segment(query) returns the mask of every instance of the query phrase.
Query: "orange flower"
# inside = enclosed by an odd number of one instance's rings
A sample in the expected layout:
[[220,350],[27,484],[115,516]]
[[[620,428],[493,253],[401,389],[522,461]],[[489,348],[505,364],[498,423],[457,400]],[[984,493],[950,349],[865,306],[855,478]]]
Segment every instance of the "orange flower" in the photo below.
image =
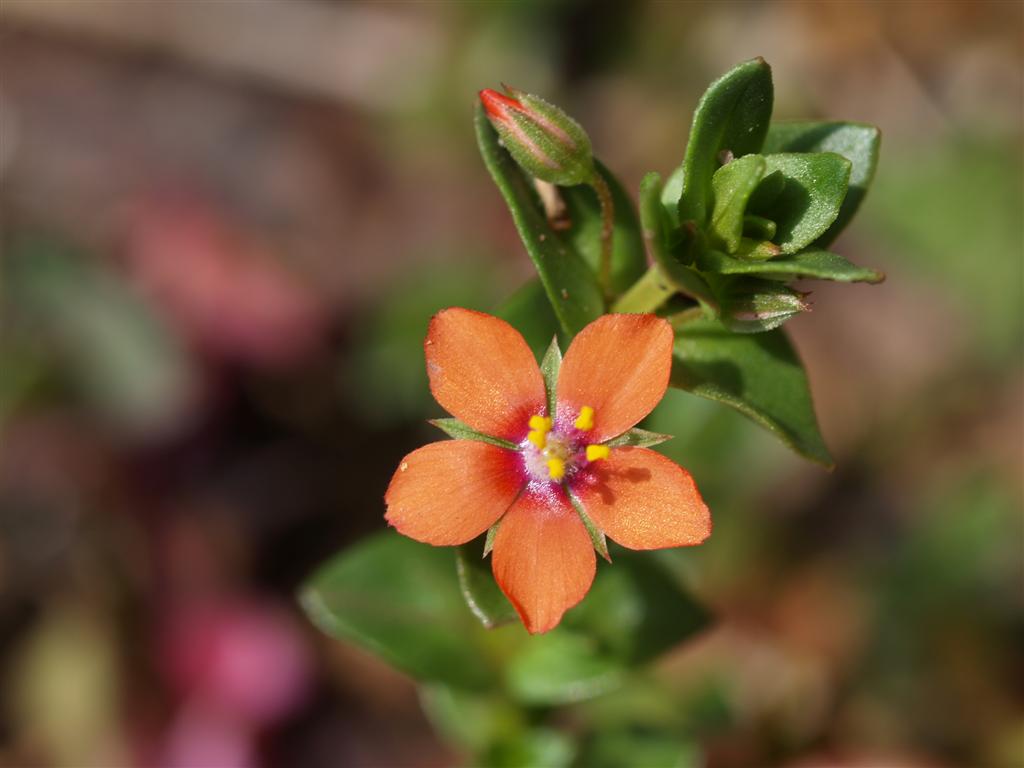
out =
[[439,312],[431,321],[425,343],[426,364],[433,396],[448,412],[486,439],[458,439],[430,444],[404,457],[385,494],[387,521],[403,535],[436,546],[465,544],[497,524],[491,561],[495,579],[531,633],[543,633],[557,626],[564,612],[579,602],[589,590],[596,568],[595,545],[603,548],[604,534],[631,550],[655,549],[700,544],[711,533],[710,515],[689,473],[659,453],[643,448],[614,445],[615,439],[634,427],[665,395],[671,366],[673,334],[669,323],[653,315],[604,315],[578,333],[562,361],[554,394],[555,412],[550,414],[543,374],[524,339],[512,326],[495,317],[456,307]]

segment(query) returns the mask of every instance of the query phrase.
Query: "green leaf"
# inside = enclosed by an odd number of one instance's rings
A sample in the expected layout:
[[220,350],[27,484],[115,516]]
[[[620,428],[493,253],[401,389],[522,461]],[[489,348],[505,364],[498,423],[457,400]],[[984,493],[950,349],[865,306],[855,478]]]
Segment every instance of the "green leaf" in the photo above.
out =
[[522,711],[504,697],[492,692],[482,694],[439,684],[419,686],[419,696],[422,708],[430,722],[447,742],[459,748],[479,753],[498,741],[518,734],[525,729]]
[[319,569],[301,589],[300,602],[313,623],[329,635],[352,642],[421,681],[441,682],[461,687],[485,689],[494,685],[494,675],[477,645],[474,632],[485,632],[467,609],[459,589],[450,551],[418,543],[390,531],[377,534],[340,553]]
[[594,639],[602,652],[624,664],[633,665],[643,664],[683,642],[708,626],[712,618],[707,610],[695,600],[669,569],[649,552],[637,553],[615,546],[613,565],[599,569],[590,593],[579,606],[568,612],[563,621],[565,628]]
[[509,690],[521,702],[533,705],[560,705],[587,699],[612,691],[620,685],[624,676],[624,669],[609,657],[600,653],[591,639],[561,629],[557,629],[544,635],[535,636],[509,663],[506,670]]
[[849,122],[782,122],[771,124],[765,142],[764,153],[805,152],[834,152],[848,159],[852,165],[848,192],[837,217],[826,232],[817,239],[815,245],[825,248],[842,232],[858,209],[873,178],[879,154],[881,134],[876,126]]
[[537,357],[545,351],[552,337],[563,331],[538,277],[526,283],[502,304],[498,308],[496,314],[519,330]]
[[711,84],[701,99],[695,112],[685,156],[679,211],[679,222],[693,220],[701,227],[707,223],[712,202],[711,180],[721,163],[719,154],[726,150],[736,157],[759,152],[767,132],[773,104],[773,88],[770,66],[759,58],[740,64]]
[[544,381],[547,399],[548,416],[554,420],[556,412],[556,404],[557,384],[562,357],[557,338],[554,336],[542,360],[540,368]]
[[662,443],[672,439],[672,435],[661,434],[638,428],[633,428],[625,433],[607,442],[607,445],[611,447],[651,447]]
[[496,133],[484,114],[482,106],[478,104],[475,119],[478,144],[485,163],[508,206],[520,236],[535,266],[547,296],[563,330],[571,336],[602,314],[604,308],[602,295],[594,272],[569,242],[549,224],[532,182],[500,144]]
[[429,420],[430,424],[440,429],[454,439],[475,440],[511,450],[517,450],[517,446],[511,442],[484,434],[474,430],[457,419],[453,418],[441,418]]
[[472,612],[487,629],[516,621],[518,616],[514,608],[496,584],[491,569],[482,555],[482,548],[478,540],[461,546],[456,549],[456,566],[460,590],[466,603]]
[[847,191],[851,170],[851,162],[838,154],[824,152],[808,154],[787,153],[765,155],[767,178],[777,173],[784,178],[785,184],[770,203],[763,202],[756,191],[749,206],[749,213],[763,216],[776,222],[777,232],[774,241],[785,253],[794,253],[805,248],[826,232],[838,215]]
[[731,406],[772,432],[798,453],[827,467],[833,466],[833,461],[821,436],[815,415],[806,373],[785,333],[781,329],[755,335],[739,335],[731,333],[718,322],[707,318],[691,318],[675,324],[676,337],[671,385],[700,396]]
[[[611,191],[614,208],[613,243],[611,266],[611,287],[616,294],[623,292],[641,276],[646,268],[646,255],[635,204],[615,177],[603,164],[595,159],[595,168],[603,176]],[[584,258],[596,275],[600,265],[602,220],[600,206],[596,193],[591,185],[579,185],[572,187],[559,187],[560,192],[572,224],[566,235],[569,241]]]
[[660,193],[659,200],[673,229],[677,228],[681,225],[679,208],[683,187],[683,181],[686,169],[684,162],[674,169],[668,177]]
[[707,764],[697,745],[683,742],[676,733],[648,729],[632,730],[620,727],[614,730],[602,730],[596,733],[593,738],[586,746],[582,755],[581,764],[591,768],[699,768]]
[[700,261],[702,269],[724,275],[752,275],[770,278],[785,279],[816,278],[842,282],[856,282],[879,283],[885,279],[884,273],[855,265],[839,255],[823,250],[809,249],[792,255],[767,261],[755,262],[736,259],[712,250],[702,254]]
[[663,277],[677,290],[694,297],[709,302],[714,301],[711,289],[697,271],[681,263],[671,252],[668,231],[670,223],[661,203],[661,183],[659,174],[650,171],[642,180],[640,187],[640,216],[645,240],[650,244],[653,259],[660,269]]
[[804,300],[806,295],[775,281],[746,277],[717,277],[713,282],[718,300],[718,314],[723,324],[731,331],[738,333],[760,333],[774,329],[801,312],[808,311],[810,307]]
[[729,253],[733,253],[738,249],[744,228],[744,215],[749,198],[763,177],[766,167],[766,161],[762,156],[751,154],[737,159],[721,167],[712,177],[712,186],[714,197],[714,206],[710,224],[710,233]]
[[474,764],[494,768],[567,768],[571,765],[576,754],[576,745],[570,736],[560,731],[549,728],[538,727],[502,739],[491,745]]

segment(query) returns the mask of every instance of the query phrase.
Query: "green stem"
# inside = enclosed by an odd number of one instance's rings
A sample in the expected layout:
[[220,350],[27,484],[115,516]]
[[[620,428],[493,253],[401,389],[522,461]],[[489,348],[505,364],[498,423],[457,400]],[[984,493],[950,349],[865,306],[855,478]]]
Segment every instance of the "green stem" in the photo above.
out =
[[656,264],[651,266],[645,274],[619,298],[612,307],[612,311],[616,313],[644,313],[654,311],[676,292],[675,287],[665,277],[660,267]]
[[610,189],[601,172],[595,169],[592,179],[590,183],[597,195],[600,205],[602,221],[601,236],[601,248],[598,279],[606,301],[610,302],[612,297],[611,270],[614,218],[614,204]]

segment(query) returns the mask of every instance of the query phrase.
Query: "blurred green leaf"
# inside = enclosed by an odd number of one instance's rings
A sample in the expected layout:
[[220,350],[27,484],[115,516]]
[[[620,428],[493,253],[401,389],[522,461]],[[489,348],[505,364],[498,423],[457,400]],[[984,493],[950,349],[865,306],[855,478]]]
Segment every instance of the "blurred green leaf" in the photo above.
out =
[[[767,180],[779,174],[786,182],[769,203],[765,201],[766,196],[758,190],[752,197],[748,208],[750,213],[776,221],[777,231],[774,241],[785,253],[794,253],[805,248],[826,232],[838,215],[846,194],[852,167],[850,161],[838,154],[824,152],[808,154],[789,153],[765,155]],[[773,192],[777,182],[767,181]]]
[[886,277],[883,273],[853,264],[840,255],[821,250],[809,249],[792,255],[765,261],[750,261],[737,259],[715,251],[702,252],[699,263],[703,270],[725,275],[750,275],[768,278],[785,279],[815,278],[843,282],[856,282],[879,283]]
[[848,122],[779,122],[770,124],[764,147],[764,153],[821,152],[833,152],[847,158],[852,164],[848,191],[837,217],[825,233],[816,240],[816,245],[824,249],[831,244],[848,224],[859,207],[873,178],[878,159],[881,135],[877,127],[865,124]]
[[712,179],[713,199],[713,211],[710,224],[710,234],[730,253],[734,253],[739,246],[744,226],[744,214],[750,196],[759,183],[766,169],[766,162],[762,156],[752,154],[735,160],[723,166],[716,171]]
[[178,340],[160,318],[116,276],[102,268],[86,254],[80,253],[58,242],[41,238],[26,238],[12,244],[2,263],[1,287],[16,322],[31,324],[35,343],[52,345],[56,358],[87,402],[118,426],[133,432],[165,429],[181,416],[191,397],[191,365]]
[[431,723],[444,739],[458,748],[478,753],[498,742],[518,738],[525,729],[522,711],[512,703],[490,692],[482,694],[439,684],[419,686],[421,706]]
[[570,243],[549,224],[533,184],[499,142],[497,134],[484,114],[482,106],[478,104],[475,119],[478,144],[485,163],[509,208],[521,238],[535,266],[547,296],[563,330],[571,337],[603,312],[603,297],[594,272]]
[[621,729],[598,731],[591,740],[587,742],[581,756],[580,764],[589,768],[701,768],[705,763],[698,747],[681,739],[673,733],[648,729]]
[[623,667],[607,655],[600,653],[593,640],[560,628],[543,635],[534,636],[509,663],[506,669],[507,681],[510,692],[520,701],[532,705],[556,705],[588,699],[614,689],[620,684],[625,673]]
[[562,334],[559,323],[539,278],[534,278],[526,283],[502,304],[498,308],[497,315],[511,324],[522,334],[536,356],[543,354],[555,336],[562,336],[563,343],[568,336]]
[[726,150],[736,157],[759,152],[768,129],[773,103],[773,87],[770,66],[760,58],[740,64],[712,83],[702,97],[695,111],[685,157],[679,211],[679,222],[691,220],[704,227],[709,217],[712,200],[711,180],[716,170],[722,163],[719,155]]
[[[606,181],[612,194],[614,212],[613,245],[611,267],[611,285],[614,293],[621,293],[634,283],[646,270],[646,255],[635,204],[616,177],[599,161],[595,160],[595,167]],[[600,264],[602,223],[600,205],[593,188],[587,184],[571,187],[559,187],[560,192],[572,224],[566,236],[596,274]]]
[[600,568],[591,591],[581,604],[566,614],[563,626],[597,641],[599,650],[623,664],[636,665],[645,663],[686,640],[709,625],[712,617],[683,587],[676,576],[649,553],[637,553],[616,546],[612,553],[613,566]]
[[567,734],[549,728],[535,728],[520,734],[515,738],[505,739],[494,744],[483,753],[477,764],[493,768],[565,768],[571,764],[576,753],[576,747],[573,741]]
[[459,589],[451,552],[446,548],[433,548],[388,531],[368,538],[328,560],[301,588],[300,601],[310,619],[328,635],[355,643],[419,680],[480,689],[494,685],[493,674],[474,639],[474,631],[482,631],[466,607]]
[[430,424],[436,427],[453,439],[476,440],[510,450],[515,450],[516,446],[510,442],[478,432],[455,418],[439,418],[428,420]]
[[829,468],[833,462],[819,431],[806,374],[796,353],[784,332],[779,330],[753,335],[739,335],[730,332],[718,322],[707,318],[693,317],[675,323],[676,337],[671,385],[686,391],[733,407],[773,433],[798,453]]
[[456,563],[459,586],[463,597],[470,610],[485,627],[490,628],[517,621],[518,616],[514,608],[497,585],[493,576],[490,563],[484,556],[484,548],[479,539],[456,548]]

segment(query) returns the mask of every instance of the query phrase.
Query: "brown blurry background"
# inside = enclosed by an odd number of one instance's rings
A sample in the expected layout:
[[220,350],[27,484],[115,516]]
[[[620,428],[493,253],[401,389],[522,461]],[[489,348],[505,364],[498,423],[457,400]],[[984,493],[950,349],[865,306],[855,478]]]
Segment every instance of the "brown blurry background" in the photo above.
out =
[[718,615],[717,627],[659,662],[659,673],[714,713],[696,718],[690,734],[706,766],[1024,766],[1024,598],[1022,167],[1022,2],[577,2],[355,3],[308,0],[0,0],[0,766],[442,766],[461,759],[430,730],[410,681],[365,653],[322,637],[302,616],[292,597],[302,578],[334,551],[383,526],[381,494],[399,457],[431,436],[422,420],[433,413],[419,350],[428,315],[444,305],[492,308],[529,276],[530,264],[476,150],[470,121],[476,90],[503,82],[552,98],[588,128],[597,153],[634,191],[645,170],[669,171],[681,160],[693,107],[709,81],[739,61],[761,55],[773,66],[777,118],[851,119],[880,125],[884,144],[874,188],[836,251],[889,275],[880,287],[813,284],[814,311],[788,324],[808,368],[823,430],[839,466],[828,475],[723,407],[672,391],[650,424],[678,436],[666,450],[695,474],[715,515],[715,536],[694,555],[700,595]]

